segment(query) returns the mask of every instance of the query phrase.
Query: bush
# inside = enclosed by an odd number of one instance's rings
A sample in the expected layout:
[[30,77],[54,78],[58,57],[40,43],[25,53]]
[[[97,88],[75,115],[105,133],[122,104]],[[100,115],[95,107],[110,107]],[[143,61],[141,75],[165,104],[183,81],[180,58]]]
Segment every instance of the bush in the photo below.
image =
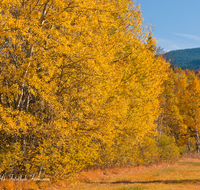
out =
[[181,153],[181,151],[179,147],[175,144],[175,142],[174,138],[171,137],[164,134],[162,135],[160,135],[158,139],[158,144],[160,157],[160,161],[172,162],[176,160],[180,157]]

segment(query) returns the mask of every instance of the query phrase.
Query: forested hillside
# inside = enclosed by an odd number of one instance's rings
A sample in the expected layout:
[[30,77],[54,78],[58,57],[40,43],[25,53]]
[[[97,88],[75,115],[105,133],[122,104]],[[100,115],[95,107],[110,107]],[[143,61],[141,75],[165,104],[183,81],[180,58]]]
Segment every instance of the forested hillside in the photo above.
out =
[[192,49],[176,50],[168,52],[169,53],[164,54],[164,57],[168,60],[173,64],[176,66],[181,68],[184,69],[196,70],[196,69],[200,68],[200,48],[194,48]]
[[10,174],[21,175],[38,174],[42,176],[65,177],[82,170],[90,168],[105,168],[117,166],[133,166],[142,164],[146,165],[161,161],[170,161],[175,159],[179,156],[180,150],[177,146],[195,147],[195,139],[199,144],[198,133],[199,128],[198,121],[200,116],[199,103],[199,81],[193,73],[179,71],[175,73],[169,68],[169,64],[160,56],[156,56],[157,42],[152,36],[151,29],[143,24],[140,7],[130,0],[98,0],[94,1],[70,0],[2,0],[0,4],[0,44],[1,48],[0,75],[0,173],[6,175]]

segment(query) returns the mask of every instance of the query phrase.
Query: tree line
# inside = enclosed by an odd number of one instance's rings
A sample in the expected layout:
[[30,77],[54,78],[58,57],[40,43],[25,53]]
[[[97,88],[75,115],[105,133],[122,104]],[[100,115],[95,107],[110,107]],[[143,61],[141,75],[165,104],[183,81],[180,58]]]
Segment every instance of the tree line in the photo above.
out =
[[102,168],[118,166],[132,166],[176,159],[180,152],[177,145],[183,145],[187,142],[190,147],[195,137],[198,142],[198,95],[198,81],[193,74],[187,75],[183,73],[177,75],[170,69],[169,64],[160,56],[156,54],[157,44],[152,35],[151,27],[144,26],[140,6],[130,0],[98,0],[94,1],[74,0],[2,0],[0,4],[0,138],[0,173],[7,175],[12,173],[16,175],[39,173],[44,176],[65,177],[81,170],[91,168]]
[[160,109],[162,110],[157,123],[158,129],[161,133],[163,132],[170,135],[174,136],[177,146],[182,147],[189,151],[196,150],[198,154],[200,151],[199,127],[200,111],[200,85],[199,76],[193,71],[188,70],[184,70],[184,71],[179,68],[175,68],[169,72],[169,78],[164,83],[165,88],[162,98],[163,98]]

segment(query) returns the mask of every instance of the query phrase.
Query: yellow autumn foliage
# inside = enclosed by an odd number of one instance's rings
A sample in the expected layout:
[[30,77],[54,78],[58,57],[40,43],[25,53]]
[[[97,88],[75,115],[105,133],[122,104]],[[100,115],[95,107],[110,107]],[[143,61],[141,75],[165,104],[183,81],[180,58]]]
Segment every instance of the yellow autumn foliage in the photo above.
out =
[[0,154],[6,156],[1,156],[1,171],[7,174],[11,172],[18,174],[40,173],[44,175],[64,176],[89,167],[108,167],[116,165],[134,165],[139,151],[139,145],[143,143],[146,137],[156,137],[156,128],[155,121],[160,113],[160,95],[163,90],[163,82],[167,77],[168,64],[161,58],[156,56],[156,42],[151,33],[151,29],[144,26],[140,8],[136,3],[129,0],[98,0],[94,1],[74,0],[39,0],[35,1],[9,0],[2,0],[0,4],[0,43],[1,49],[0,54],[1,58],[0,67],[0,101],[1,149]]

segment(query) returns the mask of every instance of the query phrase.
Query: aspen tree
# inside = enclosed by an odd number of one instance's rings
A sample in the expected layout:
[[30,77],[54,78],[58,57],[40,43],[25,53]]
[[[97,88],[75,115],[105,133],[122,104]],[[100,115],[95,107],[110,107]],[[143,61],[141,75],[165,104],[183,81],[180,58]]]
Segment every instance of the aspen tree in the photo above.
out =
[[187,88],[188,84],[188,78],[184,71],[180,70],[177,70],[177,75],[175,83],[176,87],[176,95],[178,99],[178,103],[179,113],[180,113],[183,120],[183,126],[181,130],[182,136],[179,140],[179,143],[177,144],[182,145],[187,144],[189,152],[190,150],[190,133],[189,126],[190,120],[188,117],[188,100],[189,96]]
[[187,103],[188,107],[187,112],[188,110],[188,117],[191,118],[191,122],[188,124],[191,128],[193,132],[194,137],[196,142],[196,149],[198,154],[200,152],[200,148],[199,131],[199,124],[200,104],[199,106],[200,98],[200,83],[197,77],[194,73],[191,73],[190,78],[190,80],[187,88],[188,92],[188,101]]
[[[43,175],[65,176],[85,168],[95,166],[125,165],[129,163],[134,163],[134,159],[137,155],[137,145],[143,142],[147,134],[154,133],[155,129],[154,121],[158,116],[159,101],[158,97],[162,90],[162,84],[167,75],[168,63],[156,56],[156,40],[151,37],[151,30],[143,25],[140,7],[130,0],[100,0],[94,1],[72,0],[39,0],[35,1],[13,0],[2,0],[0,4],[0,44],[1,48],[0,77],[0,107],[1,135],[2,139],[1,150],[2,171],[6,173],[12,172],[28,174],[32,172],[39,173]],[[11,152],[15,151],[15,155]]]

